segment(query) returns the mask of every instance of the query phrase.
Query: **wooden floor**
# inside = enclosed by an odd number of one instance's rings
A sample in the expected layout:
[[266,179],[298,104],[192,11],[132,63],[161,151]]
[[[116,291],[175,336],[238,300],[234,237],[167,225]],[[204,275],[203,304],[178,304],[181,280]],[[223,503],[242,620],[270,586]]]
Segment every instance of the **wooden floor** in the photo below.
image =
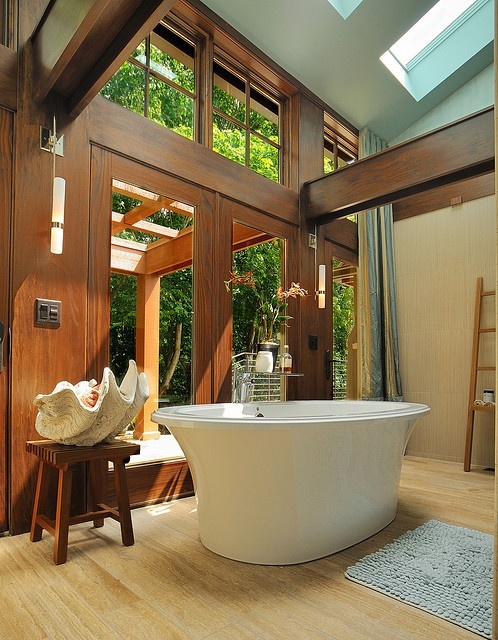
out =
[[0,538],[0,582],[2,597],[0,609],[0,640],[84,639],[239,640],[403,640],[476,639],[480,637],[459,627],[345,579],[344,570],[366,554],[375,551],[406,531],[432,518],[493,534],[493,472],[480,470],[464,473],[460,464],[406,457],[404,461],[398,515],[393,523],[372,538],[335,555],[303,565],[275,567],[250,565],[227,560],[206,550],[198,540],[196,505],[194,497],[132,511],[136,541],[133,547],[121,546],[118,524],[109,519],[103,528],[95,529],[87,523],[70,528],[68,562],[57,567],[52,564],[52,539],[45,531],[41,542],[31,544],[28,535]]

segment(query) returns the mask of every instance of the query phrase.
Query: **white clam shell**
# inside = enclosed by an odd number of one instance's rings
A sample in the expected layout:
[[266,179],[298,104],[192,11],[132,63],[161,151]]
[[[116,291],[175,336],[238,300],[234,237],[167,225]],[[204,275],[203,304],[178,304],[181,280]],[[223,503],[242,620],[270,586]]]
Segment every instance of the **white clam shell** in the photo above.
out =
[[138,374],[136,363],[130,359],[128,370],[119,388],[110,368],[105,367],[99,390],[99,397],[94,407],[88,407],[80,398],[95,386],[95,381],[83,381],[74,385],[65,381],[58,383],[50,394],[36,396],[34,404],[38,409],[35,425],[37,431],[42,436],[63,444],[83,446],[90,446],[102,442],[110,442],[132,421],[149,396],[148,382],[144,373]]

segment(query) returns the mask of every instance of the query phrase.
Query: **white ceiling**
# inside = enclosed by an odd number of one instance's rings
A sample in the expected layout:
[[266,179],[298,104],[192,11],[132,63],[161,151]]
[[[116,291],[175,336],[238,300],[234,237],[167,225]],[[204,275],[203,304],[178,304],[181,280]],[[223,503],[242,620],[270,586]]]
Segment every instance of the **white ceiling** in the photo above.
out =
[[424,98],[418,102],[397,81],[378,58],[411,26],[435,4],[436,0],[364,0],[345,21],[327,0],[202,0],[206,5],[331,107],[359,129],[366,125],[387,142],[392,140],[487,66],[494,60],[492,43]]

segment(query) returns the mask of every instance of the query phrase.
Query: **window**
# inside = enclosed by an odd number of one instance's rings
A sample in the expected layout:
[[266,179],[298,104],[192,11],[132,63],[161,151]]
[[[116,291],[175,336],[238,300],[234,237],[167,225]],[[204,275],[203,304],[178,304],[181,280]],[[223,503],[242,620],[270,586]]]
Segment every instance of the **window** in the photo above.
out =
[[230,159],[250,168],[272,180],[278,182],[280,178],[280,131],[279,127],[280,103],[266,91],[257,85],[242,73],[218,59],[213,63],[213,150]]
[[490,50],[489,55],[492,63],[493,26],[494,22],[492,0],[441,0],[430,10],[381,56],[380,60],[417,101],[421,99],[458,69],[486,47]]
[[338,124],[332,116],[325,114],[324,121],[324,173],[327,174],[337,169],[352,163],[357,159],[357,153],[358,143],[357,136],[352,136],[351,131],[347,135],[342,135],[337,124]]
[[190,139],[195,139],[195,115],[197,98],[196,89],[195,58],[196,46],[193,41],[161,22],[140,45],[105,86],[101,92],[103,96],[172,130]]

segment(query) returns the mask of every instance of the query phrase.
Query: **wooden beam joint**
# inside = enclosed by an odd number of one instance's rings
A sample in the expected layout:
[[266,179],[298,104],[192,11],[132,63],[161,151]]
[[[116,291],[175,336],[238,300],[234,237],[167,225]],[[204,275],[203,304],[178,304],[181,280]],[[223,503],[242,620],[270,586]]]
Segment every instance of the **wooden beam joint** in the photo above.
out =
[[399,201],[411,196],[447,185],[492,173],[494,169],[493,107],[371,156],[306,184],[303,192],[306,220],[311,223],[321,225],[352,214]]

